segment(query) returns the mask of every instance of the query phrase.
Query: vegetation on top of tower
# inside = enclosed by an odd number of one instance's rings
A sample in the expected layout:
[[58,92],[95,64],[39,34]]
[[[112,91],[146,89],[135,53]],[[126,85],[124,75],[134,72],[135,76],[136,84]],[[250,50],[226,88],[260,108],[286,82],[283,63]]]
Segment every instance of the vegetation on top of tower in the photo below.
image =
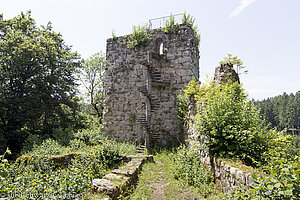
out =
[[[198,29],[196,25],[194,24],[195,20],[190,14],[184,13],[182,18],[181,20],[181,24],[185,25],[189,24],[192,28],[195,36],[195,41],[197,46],[199,45],[200,41],[200,34],[198,33]],[[175,19],[173,15],[171,14],[168,20],[166,20],[165,25],[166,26],[162,29],[167,33],[174,33],[174,34],[178,32],[180,24],[176,23],[175,24]]]
[[186,14],[186,12],[185,12],[182,19],[182,24],[190,24],[194,32],[195,37],[197,46],[199,46],[200,42],[200,38],[201,36],[199,32],[198,33],[198,28],[194,23],[195,21],[194,16],[193,18],[190,14]]
[[129,48],[134,48],[140,46],[146,45],[148,41],[150,38],[150,36],[148,32],[149,30],[149,25],[145,24],[147,25],[143,25],[133,26],[133,31],[131,35],[129,37],[129,41],[128,39],[127,46]]
[[228,56],[223,58],[225,59],[219,62],[221,64],[229,64],[233,66],[234,67],[236,67],[236,71],[238,74],[242,74],[241,73],[243,69],[243,73],[247,74],[248,72],[248,70],[245,70],[246,66],[244,65],[243,61],[236,56],[233,57],[232,54],[228,54]]
[[[133,31],[126,39],[126,43],[128,48],[134,48],[147,45],[149,39],[151,39],[149,32],[150,28],[148,24],[143,25],[133,26]],[[200,34],[198,33],[198,29],[196,25],[194,25],[195,19],[189,14],[184,13],[182,18],[181,20],[181,24],[185,25],[189,24],[192,28],[195,36],[195,42],[197,46],[199,46],[200,40]],[[176,23],[174,17],[171,13],[170,18],[166,20],[165,25],[162,29],[165,33],[174,34],[178,33],[180,24]],[[116,37],[114,31],[112,34],[113,39],[117,38]]]

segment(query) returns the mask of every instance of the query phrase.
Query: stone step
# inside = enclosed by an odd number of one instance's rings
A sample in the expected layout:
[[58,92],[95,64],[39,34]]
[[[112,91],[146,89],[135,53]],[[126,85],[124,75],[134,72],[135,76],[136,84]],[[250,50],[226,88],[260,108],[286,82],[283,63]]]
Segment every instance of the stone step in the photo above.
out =
[[151,73],[151,77],[160,76],[161,78],[162,74],[159,72],[160,73],[156,72],[158,73]]
[[160,139],[161,135],[158,133],[154,133],[156,134],[153,134],[150,136],[154,138],[157,137],[155,138],[159,137]]

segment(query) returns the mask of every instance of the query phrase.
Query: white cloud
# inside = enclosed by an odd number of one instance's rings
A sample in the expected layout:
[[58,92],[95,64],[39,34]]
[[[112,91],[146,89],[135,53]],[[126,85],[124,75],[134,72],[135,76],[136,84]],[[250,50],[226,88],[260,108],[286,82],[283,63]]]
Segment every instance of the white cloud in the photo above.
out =
[[237,16],[246,8],[255,2],[257,0],[240,0],[240,5],[233,10],[230,15],[231,18]]

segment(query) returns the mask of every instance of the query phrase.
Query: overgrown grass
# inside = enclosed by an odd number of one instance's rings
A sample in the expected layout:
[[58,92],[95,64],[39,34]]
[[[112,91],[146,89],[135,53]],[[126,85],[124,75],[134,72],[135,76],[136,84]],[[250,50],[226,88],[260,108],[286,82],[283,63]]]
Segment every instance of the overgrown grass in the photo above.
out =
[[[83,193],[89,193],[91,187],[92,179],[97,178],[102,178],[109,170],[113,169],[122,164],[123,155],[131,155],[136,153],[136,145],[129,143],[119,143],[105,138],[96,134],[92,135],[88,135],[85,133],[81,133],[70,141],[68,146],[61,145],[59,142],[52,139],[47,139],[40,145],[35,145],[31,152],[27,153],[29,159],[21,159],[16,162],[10,163],[1,156],[0,159],[0,192],[2,196],[11,199],[74,199],[76,195]],[[71,162],[66,166],[60,165],[53,159],[54,155],[59,155],[71,153],[72,152],[80,152],[83,154],[75,154]]]
[[[209,195],[203,195],[202,189],[188,185],[187,182],[182,179],[174,179],[174,173],[176,169],[176,166],[174,162],[174,157],[178,156],[175,147],[170,150],[160,149],[156,149],[150,152],[155,154],[154,159],[155,163],[148,163],[144,165],[135,188],[132,189],[131,195],[121,198],[126,199],[132,199],[130,200],[139,199],[168,199],[173,200],[180,199],[201,199],[206,197]],[[213,195],[208,198],[211,199],[218,199],[218,197]]]

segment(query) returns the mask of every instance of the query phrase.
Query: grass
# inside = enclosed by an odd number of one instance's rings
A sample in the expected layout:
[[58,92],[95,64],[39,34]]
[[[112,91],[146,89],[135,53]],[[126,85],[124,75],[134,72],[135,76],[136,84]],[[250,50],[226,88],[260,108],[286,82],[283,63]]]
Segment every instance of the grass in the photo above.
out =
[[[137,200],[144,199],[142,200],[155,199],[163,200],[166,199],[174,200],[191,199],[206,199],[200,195],[199,189],[188,185],[179,180],[176,180],[173,175],[174,167],[173,158],[174,154],[170,151],[166,150],[161,151],[156,153],[154,157],[155,162],[151,163],[146,163],[143,167],[143,169],[135,186],[127,196],[120,197],[120,199],[133,200]],[[207,199],[219,199],[218,196],[212,196]]]
[[122,155],[137,155],[136,151],[137,147],[136,145],[128,142],[116,142],[111,140],[103,139],[100,144],[96,145],[86,145],[84,142],[77,139],[71,140],[69,145],[67,146],[61,145],[58,141],[50,139],[46,139],[40,146],[35,145],[33,149],[29,152],[23,154],[24,156],[43,155],[62,155],[76,152],[87,153],[91,153],[98,149],[99,148],[104,145],[109,146],[113,149],[116,149]]

